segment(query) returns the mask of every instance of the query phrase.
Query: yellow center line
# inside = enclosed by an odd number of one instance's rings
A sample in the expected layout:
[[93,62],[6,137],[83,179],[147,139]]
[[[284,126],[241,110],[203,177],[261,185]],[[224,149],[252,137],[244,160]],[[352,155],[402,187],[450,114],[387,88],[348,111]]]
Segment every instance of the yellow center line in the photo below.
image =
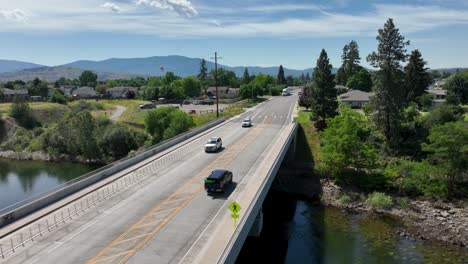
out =
[[134,226],[133,230],[135,229],[139,229],[139,228],[155,224],[163,221],[164,219],[165,221],[165,218],[161,218],[163,219],[159,219],[151,222],[144,223],[136,226]]
[[112,244],[113,245],[121,244],[122,243],[131,241],[145,236],[149,235],[149,233],[144,233],[146,234],[136,236],[134,237],[123,240],[117,242]]
[[133,250],[129,250],[127,251],[119,252],[119,253],[106,257],[100,259],[94,262],[94,263],[103,262],[105,261],[114,259],[120,256],[124,255],[128,253]]
[[[126,251],[125,256],[119,263],[124,263],[132,256],[158,232],[181,210],[203,189],[203,186],[190,194],[189,198],[178,199],[173,201],[171,201],[175,196],[180,194],[185,188],[191,184],[194,184],[193,180],[198,180],[202,178],[202,176],[206,176],[206,173],[210,171],[214,164],[222,160],[224,161],[221,167],[225,167],[234,161],[242,152],[246,148],[268,127],[265,124],[257,127],[259,129],[253,129],[246,134],[240,141],[242,144],[230,149],[231,153],[226,151],[226,154],[213,161],[196,175],[179,188],[164,201],[149,212],[135,224],[130,227],[112,242],[105,247],[96,255],[86,263],[94,263],[102,261],[102,259],[108,259],[103,255],[112,248],[112,245],[118,244],[133,230],[137,227],[145,224],[145,220],[155,214],[155,212],[175,210],[164,219],[156,221],[161,223],[139,243],[130,250]],[[187,200],[176,208],[171,209],[159,210],[165,205],[166,205],[179,200]],[[229,157],[225,162],[224,160],[225,156],[229,156],[233,152],[232,157]],[[245,141],[243,139],[252,136],[253,136],[251,140]],[[151,222],[146,224],[150,226]]]

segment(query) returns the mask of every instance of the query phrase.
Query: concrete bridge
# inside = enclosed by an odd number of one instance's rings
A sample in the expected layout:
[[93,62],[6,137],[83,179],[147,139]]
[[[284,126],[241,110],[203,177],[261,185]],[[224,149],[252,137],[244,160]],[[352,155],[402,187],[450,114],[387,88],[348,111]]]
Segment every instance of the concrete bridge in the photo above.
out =
[[[238,117],[188,134],[149,152],[116,164],[61,188],[35,201],[30,201],[2,215],[3,226],[0,230],[0,263],[234,263],[247,236],[261,233],[263,219],[262,204],[283,160],[293,159],[297,126],[293,121],[296,111],[297,95],[273,98]],[[208,196],[203,189],[203,180],[213,169],[227,169],[234,173],[234,182],[224,194]],[[203,150],[204,143],[212,136],[222,136],[224,149],[218,153],[207,154]],[[236,229],[228,207],[234,200],[241,206]],[[240,123],[246,115],[253,119],[253,128],[242,128]]]

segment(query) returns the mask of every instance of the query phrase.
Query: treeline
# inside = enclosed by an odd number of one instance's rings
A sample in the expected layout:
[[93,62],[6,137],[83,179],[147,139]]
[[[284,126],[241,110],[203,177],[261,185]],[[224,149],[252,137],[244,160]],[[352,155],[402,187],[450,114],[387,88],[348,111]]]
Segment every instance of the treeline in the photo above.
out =
[[447,102],[427,113],[422,113],[420,104],[433,77],[426,66],[421,54],[417,49],[408,53],[406,48],[409,44],[395,26],[391,18],[377,34],[378,46],[376,51],[367,56],[367,61],[377,69],[372,74],[370,89],[373,93],[370,103],[364,107],[365,115],[337,102],[338,90],[335,83],[353,83],[359,74],[366,80],[357,83],[367,83],[369,78],[361,66],[357,43],[353,41],[344,48],[343,63],[335,77],[326,52],[322,50],[310,84],[306,86],[298,104],[311,109],[312,117],[320,139],[320,153],[316,168],[322,175],[331,175],[339,182],[356,185],[367,191],[380,190],[397,192],[402,195],[415,196],[421,195],[441,198],[468,197],[468,125],[463,119],[464,110],[459,104],[466,104],[466,94],[468,90],[467,72],[460,72],[449,78],[445,86],[448,90]]

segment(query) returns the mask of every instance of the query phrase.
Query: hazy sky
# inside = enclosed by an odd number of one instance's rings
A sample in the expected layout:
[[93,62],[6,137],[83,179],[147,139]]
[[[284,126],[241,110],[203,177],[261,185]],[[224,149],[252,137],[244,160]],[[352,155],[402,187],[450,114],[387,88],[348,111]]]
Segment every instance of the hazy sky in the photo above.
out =
[[342,47],[351,40],[356,40],[360,47],[363,64],[368,66],[364,58],[378,46],[375,37],[387,18],[392,17],[400,31],[411,43],[410,49],[419,49],[431,68],[450,67],[468,67],[468,0],[308,0],[272,0],[268,1],[260,0],[108,0],[0,0],[0,59],[13,59],[49,65],[57,65],[80,59],[100,60],[115,57],[122,58],[167,55],[182,55],[209,59],[215,50],[224,58],[219,62],[231,66],[242,65],[275,66],[282,64],[286,67],[300,69],[314,66],[321,48],[326,49],[334,66],[339,66]]

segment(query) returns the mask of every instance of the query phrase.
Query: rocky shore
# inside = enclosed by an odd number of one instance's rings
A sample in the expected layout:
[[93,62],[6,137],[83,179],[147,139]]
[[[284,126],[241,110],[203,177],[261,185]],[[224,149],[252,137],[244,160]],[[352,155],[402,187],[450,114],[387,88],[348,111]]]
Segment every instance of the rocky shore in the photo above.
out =
[[10,159],[15,160],[21,160],[44,161],[59,162],[63,161],[87,164],[105,164],[105,161],[98,161],[94,160],[90,161],[80,157],[73,158],[68,155],[61,155],[57,157],[48,154],[40,151],[31,152],[25,151],[18,152],[9,150],[5,151],[0,151],[0,158]]
[[[396,203],[391,209],[386,210],[373,208],[365,202],[366,196],[361,193],[345,190],[334,184],[325,180],[321,180],[322,192],[321,200],[324,205],[337,207],[352,213],[375,213],[394,217],[402,221],[404,227],[400,230],[397,230],[400,236],[409,237],[416,237],[422,239],[443,241],[468,248],[468,206],[466,202],[451,203],[424,201],[415,200],[408,203],[404,208]],[[345,202],[340,198],[344,195],[348,195],[351,199]]]

